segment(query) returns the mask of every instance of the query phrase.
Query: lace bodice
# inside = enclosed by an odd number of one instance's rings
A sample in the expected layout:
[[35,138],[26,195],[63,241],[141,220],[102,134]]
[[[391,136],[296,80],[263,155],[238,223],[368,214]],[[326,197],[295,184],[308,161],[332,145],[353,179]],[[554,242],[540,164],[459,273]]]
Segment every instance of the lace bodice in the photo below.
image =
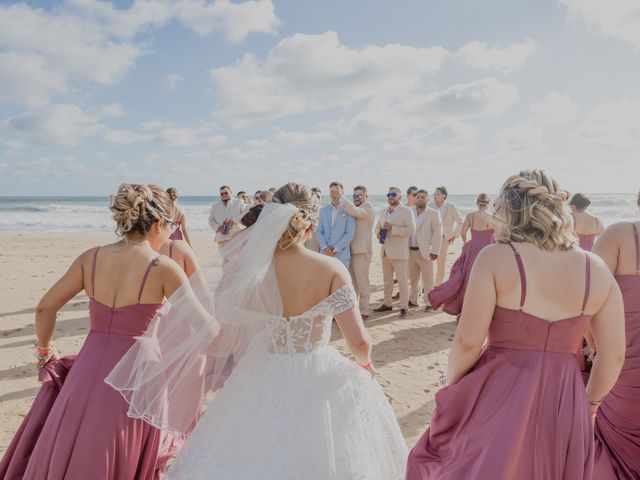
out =
[[272,318],[271,341],[272,345],[271,350],[276,353],[288,353],[309,352],[329,343],[331,332],[331,324],[333,317],[351,309],[357,305],[357,295],[351,284],[342,286],[315,306],[301,315],[286,317],[276,317]]

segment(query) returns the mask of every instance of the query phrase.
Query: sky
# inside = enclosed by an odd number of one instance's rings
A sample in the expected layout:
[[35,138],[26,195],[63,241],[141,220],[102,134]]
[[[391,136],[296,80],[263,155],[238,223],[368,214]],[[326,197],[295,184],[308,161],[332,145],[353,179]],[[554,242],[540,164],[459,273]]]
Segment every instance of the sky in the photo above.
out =
[[176,187],[182,195],[211,195],[224,183],[234,190],[254,191],[295,181],[327,188],[330,181],[341,180],[347,188],[363,183],[373,193],[384,193],[389,185],[425,187],[446,185],[450,193],[496,192],[505,178],[523,169],[544,168],[570,191],[603,192],[636,192],[640,186],[640,4],[635,0],[395,0],[270,0],[238,1],[220,0],[142,1],[54,0],[24,2],[0,1],[0,195],[101,195],[113,192],[121,181],[152,183]]

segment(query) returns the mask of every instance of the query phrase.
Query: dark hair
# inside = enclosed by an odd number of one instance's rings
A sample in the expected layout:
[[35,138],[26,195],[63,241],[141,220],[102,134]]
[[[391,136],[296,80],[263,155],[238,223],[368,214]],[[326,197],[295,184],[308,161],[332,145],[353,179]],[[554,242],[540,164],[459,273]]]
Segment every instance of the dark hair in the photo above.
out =
[[575,193],[568,204],[573,206],[579,210],[584,210],[589,206],[591,202],[588,196],[582,193]]
[[426,194],[424,195],[428,196],[428,191],[424,189],[418,189],[415,193],[415,195],[422,194]]
[[415,186],[411,186],[407,188],[406,194],[409,195],[413,192],[414,194],[418,189],[419,188]]
[[230,187],[226,185],[224,185],[219,188],[219,191],[221,191],[225,189],[227,189],[231,192],[232,191]]
[[254,197],[259,196],[262,192],[261,190],[257,190],[254,194]]
[[173,187],[171,187],[166,190],[166,191],[173,203],[174,202],[178,199],[178,194],[177,190]]
[[334,181],[330,183],[329,187],[337,187],[341,189],[342,190],[344,190],[343,184],[342,183],[337,181]]
[[446,187],[442,186],[440,186],[435,189],[436,191],[440,191],[445,197],[445,199],[447,198],[448,194]]
[[355,186],[353,190],[360,190],[364,192],[365,194],[368,193],[366,187],[361,185],[357,185],[359,186]]
[[265,205],[257,205],[250,208],[245,215],[241,218],[240,223],[246,227],[249,227],[256,223],[261,212]]
[[239,197],[239,196],[244,194],[245,196],[246,194],[246,192],[244,191],[241,191],[237,192],[236,196]]

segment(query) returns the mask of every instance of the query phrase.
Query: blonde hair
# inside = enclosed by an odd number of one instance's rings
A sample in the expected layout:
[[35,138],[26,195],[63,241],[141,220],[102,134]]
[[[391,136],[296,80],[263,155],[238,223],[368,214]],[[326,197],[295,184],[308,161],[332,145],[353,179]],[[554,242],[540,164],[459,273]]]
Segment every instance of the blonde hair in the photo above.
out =
[[112,217],[116,223],[116,234],[120,236],[126,235],[132,232],[137,232],[144,235],[148,233],[154,223],[160,220],[170,221],[173,214],[173,203],[168,193],[156,185],[121,183],[115,195],[110,196],[110,209],[112,213]]
[[288,248],[292,245],[303,241],[309,229],[313,228],[317,225],[319,207],[317,197],[313,195],[310,189],[304,185],[295,183],[288,183],[277,190],[273,196],[273,202],[284,204],[290,203],[298,207],[298,211],[291,217],[287,229],[278,241],[278,247],[283,250]]
[[502,223],[502,227],[495,234],[496,241],[501,243],[516,242],[523,242],[532,243],[542,249],[551,250],[558,246],[562,250],[568,250],[576,246],[576,239],[569,216],[564,204],[568,197],[568,193],[560,188],[554,179],[541,170],[527,170],[507,178],[495,202],[496,218]]
[[488,207],[490,203],[490,197],[486,193],[482,193],[480,194],[479,194],[476,200],[476,205],[479,207]]

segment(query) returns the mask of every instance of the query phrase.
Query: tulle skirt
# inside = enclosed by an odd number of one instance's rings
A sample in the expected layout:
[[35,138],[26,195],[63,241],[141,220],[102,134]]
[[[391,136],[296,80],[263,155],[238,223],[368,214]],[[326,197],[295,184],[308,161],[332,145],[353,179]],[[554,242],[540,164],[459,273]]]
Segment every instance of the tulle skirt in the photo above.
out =
[[379,384],[363,369],[328,345],[309,353],[269,354],[259,369],[242,360],[200,421],[168,472],[168,479],[266,480],[270,479],[341,480],[401,480],[404,476],[407,448],[394,414]]

